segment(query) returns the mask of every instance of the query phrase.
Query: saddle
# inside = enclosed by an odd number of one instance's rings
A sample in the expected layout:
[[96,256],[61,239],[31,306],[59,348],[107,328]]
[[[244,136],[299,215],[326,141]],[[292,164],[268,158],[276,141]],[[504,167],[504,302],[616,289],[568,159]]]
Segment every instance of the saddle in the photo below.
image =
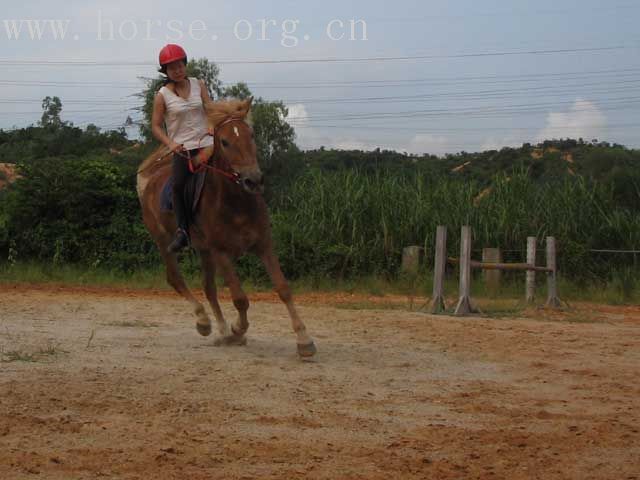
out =
[[[184,197],[187,210],[186,214],[190,214],[190,222],[195,215],[203,189],[208,169],[204,169],[192,175],[188,179],[184,189]],[[164,185],[160,197],[160,209],[165,212],[169,211],[173,211],[173,188],[174,180],[173,175],[169,176]],[[191,205],[191,209],[187,208]]]

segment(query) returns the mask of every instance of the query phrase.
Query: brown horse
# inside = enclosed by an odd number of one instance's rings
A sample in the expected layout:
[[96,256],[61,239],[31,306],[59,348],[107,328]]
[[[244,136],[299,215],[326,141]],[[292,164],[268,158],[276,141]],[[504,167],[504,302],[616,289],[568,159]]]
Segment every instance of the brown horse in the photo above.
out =
[[[281,300],[286,304],[297,339],[297,351],[300,356],[309,357],[315,354],[316,348],[296,310],[289,285],[281,271],[278,259],[274,253],[268,209],[262,196],[263,176],[257,161],[253,131],[248,121],[252,99],[211,102],[205,106],[209,123],[215,130],[213,151],[198,207],[190,226],[191,245],[199,252],[203,274],[203,288],[216,320],[219,334],[214,345],[246,344],[245,336],[249,325],[247,317],[249,302],[234,267],[234,259],[248,252],[259,255]],[[179,270],[177,256],[166,251],[177,225],[173,212],[163,212],[160,207],[160,197],[163,186],[171,173],[171,157],[166,147],[161,147],[145,160],[138,169],[137,186],[144,222],[155,242],[165,263],[168,283],[193,306],[197,321],[196,326],[199,333],[204,336],[211,334],[211,321],[203,306],[188,289]],[[230,326],[225,319],[218,303],[215,281],[216,267],[220,271],[230,291],[238,316],[237,322]]]

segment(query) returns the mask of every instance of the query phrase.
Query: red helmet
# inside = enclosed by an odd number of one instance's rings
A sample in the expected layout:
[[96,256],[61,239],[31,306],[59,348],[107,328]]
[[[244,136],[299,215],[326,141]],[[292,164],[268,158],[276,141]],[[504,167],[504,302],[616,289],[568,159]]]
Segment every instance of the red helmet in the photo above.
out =
[[184,49],[178,45],[174,44],[168,44],[162,48],[159,54],[159,63],[161,67],[178,60],[185,60],[186,62],[187,57],[186,53]]

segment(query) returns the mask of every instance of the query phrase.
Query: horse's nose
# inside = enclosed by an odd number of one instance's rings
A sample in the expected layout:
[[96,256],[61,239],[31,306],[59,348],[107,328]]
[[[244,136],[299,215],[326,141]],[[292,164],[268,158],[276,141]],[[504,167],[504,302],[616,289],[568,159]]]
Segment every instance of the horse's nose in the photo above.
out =
[[253,193],[255,194],[264,192],[264,176],[262,172],[256,171],[245,175],[243,179],[243,186],[248,193]]

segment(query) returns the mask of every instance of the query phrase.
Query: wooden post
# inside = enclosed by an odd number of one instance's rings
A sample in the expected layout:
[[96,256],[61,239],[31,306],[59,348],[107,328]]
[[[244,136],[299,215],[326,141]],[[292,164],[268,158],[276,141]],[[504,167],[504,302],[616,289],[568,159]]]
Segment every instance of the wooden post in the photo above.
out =
[[[525,300],[527,304],[532,304],[535,299],[535,270],[527,270],[526,275]],[[535,266],[536,260],[536,237],[527,237],[527,252],[526,263]]]
[[446,244],[447,230],[446,226],[438,226],[436,234],[435,260],[434,265],[434,272],[433,293],[430,312],[434,314],[438,314],[444,312],[446,308],[444,293],[444,281],[446,262]]
[[562,306],[557,292],[557,276],[556,253],[556,245],[554,237],[546,237],[546,256],[547,266],[551,271],[547,273],[547,286],[548,292],[546,306],[552,308],[558,308]]
[[471,229],[468,225],[461,228],[460,266],[459,300],[453,315],[459,316],[477,312],[470,298],[471,288]]
[[406,274],[412,274],[414,275],[418,273],[422,255],[422,248],[418,246],[410,246],[404,248],[403,251],[401,267],[401,271]]
[[[492,270],[484,269],[482,273],[487,291],[491,296],[495,297],[499,290],[502,272],[499,270]],[[483,248],[482,253],[482,263],[502,263],[502,259],[501,250],[498,248]]]

